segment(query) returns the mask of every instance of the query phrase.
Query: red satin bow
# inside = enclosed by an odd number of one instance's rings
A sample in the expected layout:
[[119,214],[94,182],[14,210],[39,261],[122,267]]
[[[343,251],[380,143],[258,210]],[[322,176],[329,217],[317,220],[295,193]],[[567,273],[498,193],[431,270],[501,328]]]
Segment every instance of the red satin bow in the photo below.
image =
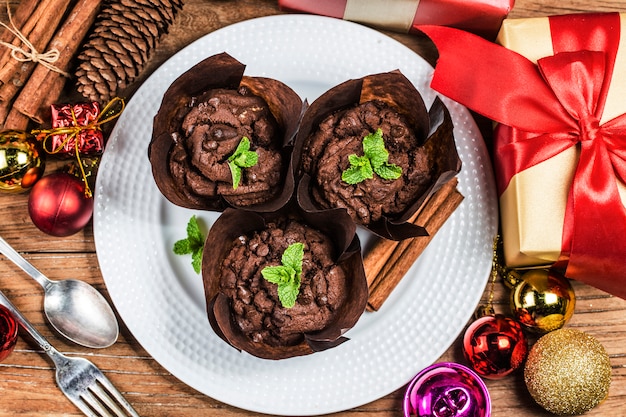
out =
[[495,137],[498,188],[502,192],[515,174],[546,160],[573,146],[580,147],[580,157],[567,203],[560,264],[567,264],[567,276],[590,284],[626,299],[626,211],[620,199],[615,179],[626,180],[626,114],[600,125],[619,42],[620,16],[612,13],[606,14],[558,16],[550,18],[554,55],[540,59],[536,65],[517,53],[483,40],[470,34],[452,29],[428,26],[420,27],[435,43],[440,55],[431,85],[436,90],[499,123]]

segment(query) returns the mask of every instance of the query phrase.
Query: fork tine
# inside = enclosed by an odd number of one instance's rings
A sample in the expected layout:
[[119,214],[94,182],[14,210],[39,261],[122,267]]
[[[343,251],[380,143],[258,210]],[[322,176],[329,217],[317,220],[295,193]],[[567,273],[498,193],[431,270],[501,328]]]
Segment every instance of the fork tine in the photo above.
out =
[[[139,415],[130,404],[108,379],[104,374],[97,377],[97,381],[101,384],[104,389],[100,391],[109,402],[103,399],[111,409],[115,410],[118,415],[123,417],[128,415],[134,417],[139,417]],[[126,414],[119,408],[121,407],[128,413]]]
[[78,397],[71,396],[67,396],[71,401],[71,402],[75,404],[86,416],[91,417],[99,417],[92,409],[82,398]]
[[80,396],[86,404],[87,403],[90,408],[95,411],[95,415],[99,417],[114,417],[102,404],[94,395],[94,393],[90,390],[94,389],[90,386],[87,391],[81,392]]
[[111,397],[100,384],[94,383],[88,388],[100,401],[100,402],[105,404],[113,413],[108,415],[114,415],[118,417],[126,417],[128,416]]

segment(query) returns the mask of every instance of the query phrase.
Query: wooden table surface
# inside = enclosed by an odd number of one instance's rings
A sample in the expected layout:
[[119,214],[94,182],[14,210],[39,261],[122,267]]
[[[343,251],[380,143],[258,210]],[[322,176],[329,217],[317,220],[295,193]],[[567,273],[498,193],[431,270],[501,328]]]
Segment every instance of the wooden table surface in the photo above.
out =
[[[42,313],[42,293],[39,286],[5,258],[0,255],[0,287],[46,337],[62,352],[89,358],[103,370],[142,416],[249,416],[255,414],[219,402],[187,387],[152,359],[123,325],[118,342],[104,350],[90,350],[66,342],[51,331]],[[93,284],[108,297],[97,261],[91,223],[84,230],[70,237],[56,238],[42,233],[31,223],[27,210],[27,194],[12,195],[1,194],[0,202],[0,234],[30,261],[51,278],[75,277]],[[52,364],[23,332],[16,349],[0,366],[0,416],[69,416],[82,414],[56,388]],[[585,331],[599,339],[610,356],[613,378],[608,399],[586,415],[593,416],[626,416],[626,302],[575,281],[574,286],[577,299],[575,314],[567,326]],[[165,60],[197,38],[229,24],[256,17],[280,13],[275,0],[187,0],[170,31],[160,42],[143,76],[147,76]],[[486,381],[493,401],[493,416],[501,417],[514,415],[518,417],[550,415],[535,404],[527,392],[519,372],[502,380]],[[510,17],[525,17],[588,11],[626,11],[626,0],[518,0]],[[401,416],[402,388],[395,392],[354,409],[335,414],[343,416]],[[508,292],[502,285],[496,285],[495,309],[506,313]],[[463,361],[458,339],[437,361]],[[417,37],[388,33],[418,52],[424,52],[424,45]]]

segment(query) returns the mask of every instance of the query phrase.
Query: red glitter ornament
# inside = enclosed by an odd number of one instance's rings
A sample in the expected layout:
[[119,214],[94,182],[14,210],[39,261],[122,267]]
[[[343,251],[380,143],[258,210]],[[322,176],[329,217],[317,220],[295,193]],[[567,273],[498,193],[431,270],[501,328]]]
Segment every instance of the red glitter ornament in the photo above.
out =
[[0,361],[6,359],[13,350],[16,344],[18,336],[18,325],[12,313],[7,308],[0,304]]
[[490,379],[500,379],[514,371],[520,367],[528,354],[528,345],[526,337],[520,324],[512,319],[499,314],[484,316],[473,322],[466,330],[463,340],[463,352],[471,366],[480,376]]
[[82,180],[68,173],[58,172],[46,176],[39,180],[32,189],[29,198],[28,207],[31,220],[39,229],[48,234],[59,237],[69,236],[83,229],[90,219],[93,212],[93,198],[86,195],[85,186]]

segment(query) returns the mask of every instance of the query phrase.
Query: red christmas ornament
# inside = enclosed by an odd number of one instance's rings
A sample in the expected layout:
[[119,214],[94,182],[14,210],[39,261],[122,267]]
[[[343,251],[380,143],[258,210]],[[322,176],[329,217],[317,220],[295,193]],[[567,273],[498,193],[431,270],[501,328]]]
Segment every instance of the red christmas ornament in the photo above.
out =
[[28,205],[29,213],[32,221],[39,229],[48,234],[60,237],[68,236],[76,233],[86,226],[93,213],[93,198],[86,195],[85,186],[81,179],[64,172],[59,172],[45,176],[35,184],[30,193]]
[[0,304],[0,361],[3,361],[13,350],[16,344],[18,336],[18,325],[12,313],[7,308]]
[[473,322],[466,330],[463,341],[463,352],[470,365],[480,376],[490,379],[500,379],[514,371],[520,367],[528,354],[528,345],[526,337],[519,323],[500,314],[484,316]]

